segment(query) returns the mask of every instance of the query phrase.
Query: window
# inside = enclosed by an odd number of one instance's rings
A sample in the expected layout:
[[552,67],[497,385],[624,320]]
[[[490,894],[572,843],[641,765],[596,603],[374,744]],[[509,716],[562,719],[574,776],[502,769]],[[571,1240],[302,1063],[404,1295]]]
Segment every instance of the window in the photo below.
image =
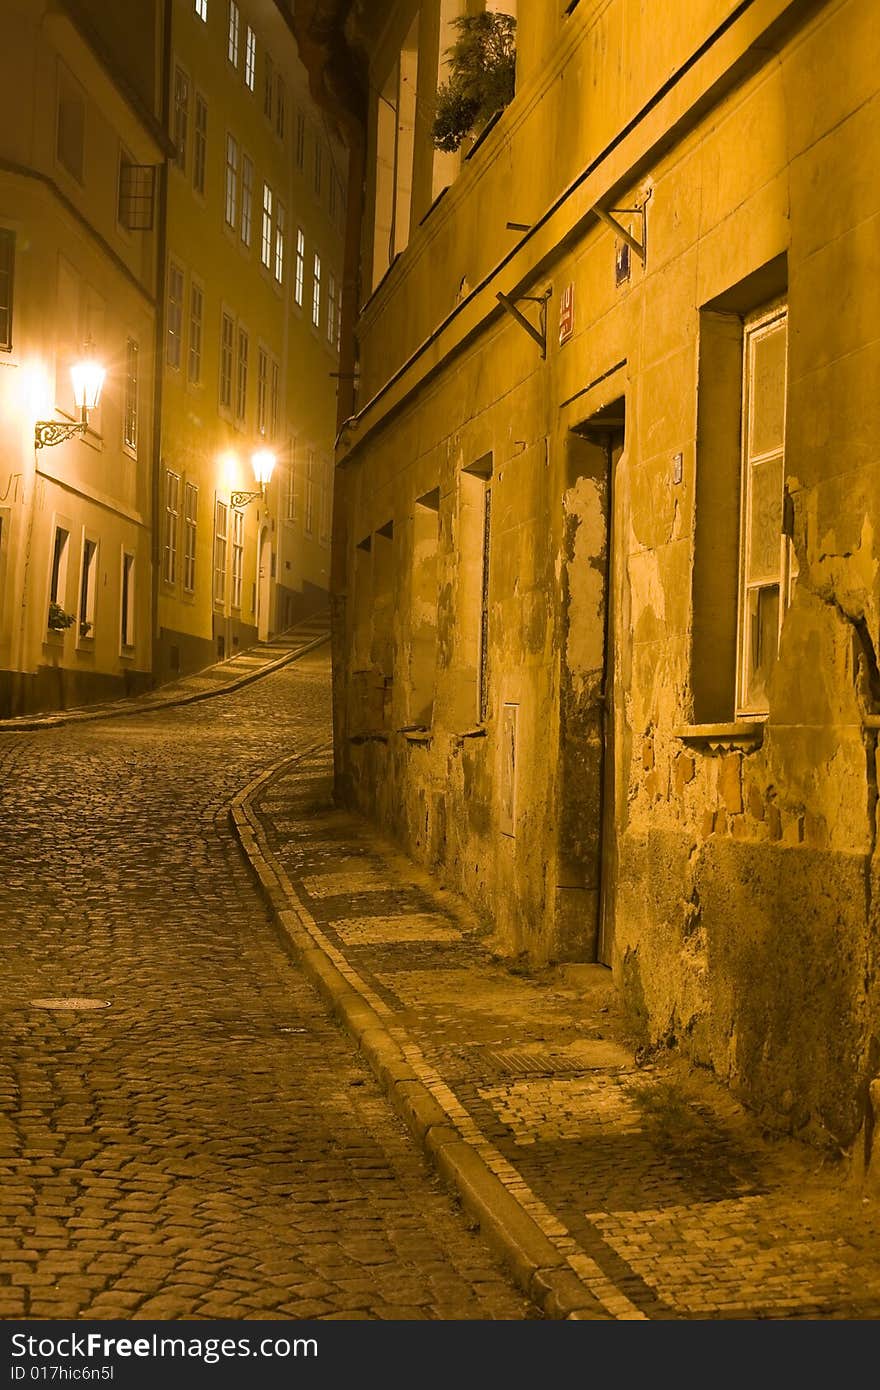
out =
[[50,603],[57,603],[64,608],[66,596],[66,584],[69,532],[58,525],[55,531],[49,595]]
[[278,435],[279,390],[280,372],[278,361],[272,358],[270,364],[269,413],[269,429],[270,437],[274,440]]
[[173,126],[173,136],[176,149],[174,162],[181,171],[186,171],[189,103],[189,78],[180,67],[176,67],[174,79]]
[[83,545],[78,617],[80,638],[92,636],[94,627],[97,581],[97,542],[85,537]]
[[320,323],[321,303],[321,263],[319,254],[316,252],[314,256],[313,269],[312,321],[314,327],[319,327]]
[[329,181],[328,200],[329,213],[331,218],[336,222],[337,204],[337,181],[335,173],[331,173]]
[[194,0],[195,13],[197,17],[206,23],[207,21],[207,10],[208,0]]
[[408,722],[430,726],[432,722],[436,687],[438,644],[438,611],[439,589],[438,563],[439,541],[439,487],[417,499],[413,512],[411,585],[410,604],[409,678],[406,689]]
[[283,140],[285,132],[285,87],[282,77],[279,75],[276,80],[275,128],[279,138]]
[[327,315],[327,337],[330,344],[335,343],[337,332],[337,289],[335,276],[329,271],[328,276]]
[[321,518],[320,525],[320,541],[324,545],[329,541],[332,509],[333,475],[333,465],[331,461],[325,460],[322,467]]
[[195,283],[191,283],[190,306],[188,373],[188,378],[191,383],[198,384],[201,380],[202,342],[203,324],[203,310],[204,300],[202,288]]
[[180,369],[182,354],[182,325],[184,282],[183,270],[172,262],[169,267],[168,294],[167,341],[166,354],[167,365],[174,369]]
[[134,647],[135,637],[134,576],[135,556],[124,552],[122,556],[120,613],[120,642],[123,649]]
[[83,174],[85,121],[85,100],[82,91],[66,68],[59,64],[56,142],[56,156],[58,161],[78,182],[83,183]]
[[229,0],[227,46],[227,57],[232,66],[237,69],[239,58],[240,18],[238,6],[234,0]]
[[304,520],[304,531],[311,536],[313,530],[314,520],[314,474],[315,466],[314,451],[310,448],[307,453],[305,485]]
[[301,172],[305,169],[305,160],[306,128],[305,114],[301,109],[297,109],[295,127],[295,158],[296,168]]
[[254,31],[248,24],[246,31],[244,77],[247,88],[253,93],[255,87],[256,43],[256,36]]
[[276,205],[274,272],[275,279],[280,285],[283,281],[284,265],[285,221],[285,208],[279,201]]
[[296,476],[295,463],[292,461],[287,470],[286,478],[285,501],[285,516],[287,520],[292,521],[296,519]]
[[228,509],[226,504],[217,500],[215,504],[215,526],[213,568],[213,595],[215,603],[222,605],[225,601],[227,558],[227,541]]
[[123,441],[126,448],[136,455],[138,439],[138,386],[139,364],[139,346],[136,340],[128,337],[126,347],[126,358],[124,388],[123,427]]
[[295,282],[294,294],[296,305],[303,307],[304,287],[305,247],[305,236],[302,228],[297,228],[296,247]]
[[239,326],[238,333],[238,345],[236,383],[236,418],[240,421],[244,421],[246,414],[248,363],[248,353],[249,345],[247,331]]
[[129,231],[153,230],[156,170],[154,165],[135,165],[126,151],[122,149],[120,153],[117,206],[117,219],[120,225]]
[[316,133],[315,140],[314,175],[314,190],[317,197],[320,197],[322,186],[322,159],[323,153],[320,133]]
[[163,564],[162,572],[164,581],[169,584],[175,584],[177,576],[179,499],[180,478],[177,473],[166,469],[165,474],[164,505]]
[[233,349],[234,341],[234,324],[232,316],[224,311],[221,318],[220,368],[219,401],[222,407],[231,408],[232,400]]
[[335,345],[337,352],[341,349],[342,306],[342,288],[340,285],[338,289],[337,300],[336,333],[336,338]]
[[268,383],[269,361],[267,351],[260,346],[258,354],[258,385],[257,408],[257,427],[260,435],[265,435],[267,431],[268,419]]
[[254,171],[253,161],[248,155],[242,154],[242,177],[241,212],[240,228],[241,242],[250,248],[252,236],[252,214]]
[[240,609],[241,605],[243,572],[244,536],[244,514],[239,510],[235,509],[232,513],[233,528],[232,533],[232,582],[231,605],[234,609]]
[[270,56],[267,52],[265,59],[263,99],[264,114],[268,120],[272,121],[273,107],[274,81],[274,67]]
[[263,183],[262,212],[261,253],[261,260],[264,266],[271,269],[272,259],[272,218],[273,198],[272,191],[268,184]]
[[226,142],[226,173],[225,196],[225,222],[229,227],[234,229],[237,223],[239,154],[237,141],[231,134],[227,133]]
[[188,481],[185,486],[184,505],[184,552],[183,587],[186,592],[193,593],[195,588],[196,537],[197,531],[198,487]]
[[460,674],[459,695],[453,718],[461,727],[467,727],[475,721],[486,722],[489,706],[488,658],[489,654],[489,580],[490,576],[492,455],[488,454],[461,472],[459,480],[458,521],[460,580],[457,618],[457,642],[456,661]]
[[207,141],[207,104],[205,99],[198,91],[195,95],[194,126],[193,166],[193,188],[198,193],[204,196],[205,190]]
[[0,229],[0,349],[8,351],[12,349],[12,324],[15,235],[11,230]]
[[794,553],[784,523],[784,460],[787,371],[787,313],[783,306],[745,320],[743,348],[743,408],[739,604],[739,670],[737,716],[759,715],[768,713],[768,681],[777,656],[782,620],[790,599]]

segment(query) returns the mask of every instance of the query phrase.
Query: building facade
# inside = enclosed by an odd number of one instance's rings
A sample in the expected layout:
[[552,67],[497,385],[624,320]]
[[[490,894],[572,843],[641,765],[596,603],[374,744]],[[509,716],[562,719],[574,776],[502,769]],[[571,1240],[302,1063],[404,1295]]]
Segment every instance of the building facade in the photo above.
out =
[[334,545],[337,779],[339,795],[375,818],[475,904],[512,956],[608,963],[643,1041],[678,1046],[731,1083],[770,1123],[839,1147],[871,1133],[869,1087],[880,1066],[876,820],[880,618],[876,300],[879,195],[875,181],[880,33],[872,0],[715,0],[635,6],[627,0],[518,1],[514,100],[454,155],[434,149],[430,124],[452,21],[468,7],[449,0],[354,6],[346,34],[367,53],[371,97],[360,268],[358,409],[341,432]]
[[[168,171],[163,337],[162,438],[156,497],[157,677],[160,681],[224,658],[286,626],[327,597],[346,171],[345,152],[332,127],[313,105],[286,8],[268,0],[172,0],[168,87],[168,129],[176,150]],[[251,466],[258,451],[270,451],[277,464],[262,497]]]
[[[158,119],[160,31],[159,6],[144,2],[128,30],[118,23],[118,7],[93,0],[60,4],[12,0],[3,11],[0,159],[0,715],[89,701],[138,690],[148,683],[151,663],[151,558],[154,348],[157,289],[155,170],[165,158],[166,146]],[[89,350],[107,369],[103,395],[86,428],[54,443],[60,426],[78,422],[69,368]],[[38,421],[54,427],[39,434]]]

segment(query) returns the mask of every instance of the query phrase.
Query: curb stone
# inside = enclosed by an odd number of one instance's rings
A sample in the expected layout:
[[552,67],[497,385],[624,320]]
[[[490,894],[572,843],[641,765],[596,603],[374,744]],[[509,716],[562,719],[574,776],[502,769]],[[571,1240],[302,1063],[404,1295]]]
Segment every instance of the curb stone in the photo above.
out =
[[246,785],[231,802],[230,818],[234,833],[307,978],[358,1045],[389,1100],[439,1174],[456,1191],[466,1211],[476,1220],[488,1244],[502,1257],[517,1284],[550,1319],[615,1321],[615,1317],[581,1280],[549,1238],[461,1132],[456,1120],[418,1078],[377,1010],[358,989],[358,977],[349,966],[347,978],[320,943],[320,932],[310,927],[310,916],[287,879],[279,871],[251,802],[273,778],[323,745],[316,745],[276,762]]

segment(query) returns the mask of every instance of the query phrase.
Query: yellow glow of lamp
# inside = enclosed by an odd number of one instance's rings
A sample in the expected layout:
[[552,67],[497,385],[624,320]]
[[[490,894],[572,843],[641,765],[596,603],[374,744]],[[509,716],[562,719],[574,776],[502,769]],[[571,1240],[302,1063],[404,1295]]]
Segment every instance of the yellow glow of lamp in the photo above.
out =
[[105,368],[88,351],[86,356],[71,367],[71,376],[75,404],[80,413],[80,420],[76,422],[62,422],[38,420],[35,424],[35,448],[58,445],[77,434],[83,434],[88,426],[89,415],[98,405],[105,377]]
[[243,506],[249,502],[258,498],[265,499],[266,491],[274,469],[276,461],[274,453],[266,449],[262,449],[253,453],[251,460],[255,480],[258,485],[259,491],[232,491],[230,495],[231,505],[235,508]]

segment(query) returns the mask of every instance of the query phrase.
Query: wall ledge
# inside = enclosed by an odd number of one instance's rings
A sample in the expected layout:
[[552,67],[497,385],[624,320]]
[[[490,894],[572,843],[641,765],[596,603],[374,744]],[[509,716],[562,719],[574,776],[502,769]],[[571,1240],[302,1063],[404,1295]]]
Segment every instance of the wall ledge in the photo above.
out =
[[695,744],[716,744],[735,745],[745,747],[759,747],[763,741],[764,730],[765,726],[764,721],[739,721],[730,723],[681,725],[673,729],[673,737],[685,742]]

